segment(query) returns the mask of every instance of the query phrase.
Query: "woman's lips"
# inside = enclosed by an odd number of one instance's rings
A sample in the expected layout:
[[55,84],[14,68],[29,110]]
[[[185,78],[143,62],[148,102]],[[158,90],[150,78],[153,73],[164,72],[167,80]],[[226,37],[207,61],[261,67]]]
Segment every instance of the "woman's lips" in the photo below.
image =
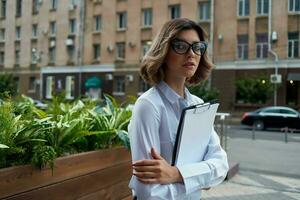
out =
[[189,68],[193,68],[195,65],[195,63],[191,62],[186,62],[188,63],[184,63],[183,66],[184,67]]

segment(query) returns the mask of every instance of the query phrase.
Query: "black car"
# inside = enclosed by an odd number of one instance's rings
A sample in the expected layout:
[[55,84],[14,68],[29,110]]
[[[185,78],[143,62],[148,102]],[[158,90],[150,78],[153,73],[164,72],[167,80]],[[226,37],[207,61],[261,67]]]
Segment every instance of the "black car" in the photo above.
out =
[[286,127],[294,129],[300,129],[300,113],[292,108],[279,106],[275,106],[271,107],[264,107],[252,112],[248,112],[244,113],[242,119],[241,123],[245,125],[252,126],[254,126],[256,129],[261,130],[268,128],[282,128]]

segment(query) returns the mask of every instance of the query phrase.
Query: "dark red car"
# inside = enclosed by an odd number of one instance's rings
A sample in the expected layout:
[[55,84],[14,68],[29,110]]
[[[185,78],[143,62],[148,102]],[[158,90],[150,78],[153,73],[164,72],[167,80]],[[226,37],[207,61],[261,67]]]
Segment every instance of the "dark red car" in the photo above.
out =
[[296,129],[300,129],[300,113],[292,108],[280,106],[274,106],[272,107],[264,107],[252,112],[248,112],[244,113],[242,119],[241,123],[245,125],[252,126],[259,130],[263,130],[267,128],[282,128],[286,127]]

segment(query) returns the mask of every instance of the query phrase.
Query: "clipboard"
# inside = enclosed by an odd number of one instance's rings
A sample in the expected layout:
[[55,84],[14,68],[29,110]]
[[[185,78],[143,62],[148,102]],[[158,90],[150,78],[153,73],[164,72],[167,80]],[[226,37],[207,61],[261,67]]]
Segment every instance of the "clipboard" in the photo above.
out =
[[193,163],[197,162],[202,161],[204,157],[207,150],[207,146],[209,142],[216,114],[219,104],[215,100],[210,102],[193,105],[185,108],[182,111],[176,137],[172,158],[172,166],[178,166],[189,163]]

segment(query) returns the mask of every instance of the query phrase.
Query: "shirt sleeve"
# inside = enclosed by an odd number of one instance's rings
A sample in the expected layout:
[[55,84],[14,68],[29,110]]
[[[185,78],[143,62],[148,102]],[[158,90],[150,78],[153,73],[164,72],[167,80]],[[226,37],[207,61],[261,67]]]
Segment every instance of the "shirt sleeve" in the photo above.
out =
[[[160,113],[158,109],[149,101],[145,99],[139,99],[136,103],[133,111],[133,115],[131,121],[129,125],[129,132],[131,148],[132,160],[134,162],[138,160],[147,159],[153,159],[150,152],[152,146],[157,152],[161,153],[159,131],[160,127]],[[161,185],[163,184],[145,184],[141,182],[133,175],[130,183],[130,187],[134,192],[138,199],[146,200],[150,200],[154,199],[157,200],[172,199],[179,194],[185,193],[185,189],[184,184],[180,183]]]
[[185,190],[187,194],[200,189],[212,187],[222,182],[225,178],[228,171],[228,164],[226,152],[221,148],[219,139],[218,135],[213,128],[211,137],[209,143],[207,147],[207,152],[205,156],[203,161],[196,163],[183,165],[178,167],[179,170],[184,180]]

